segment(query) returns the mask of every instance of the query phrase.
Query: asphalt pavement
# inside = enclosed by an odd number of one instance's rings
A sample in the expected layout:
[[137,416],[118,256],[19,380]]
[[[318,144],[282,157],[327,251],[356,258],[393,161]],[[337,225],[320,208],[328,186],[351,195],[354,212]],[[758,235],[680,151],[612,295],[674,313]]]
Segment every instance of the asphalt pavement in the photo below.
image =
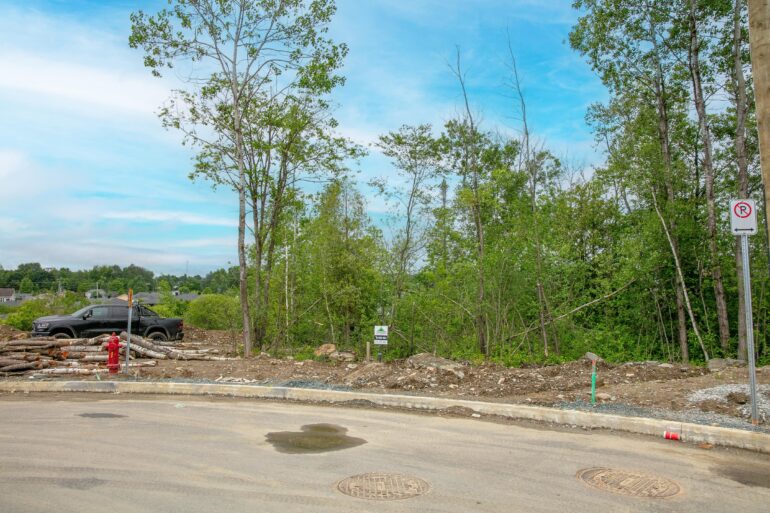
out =
[[[770,510],[770,457],[741,450],[703,448],[646,437],[601,431],[563,430],[474,419],[257,401],[190,398],[100,398],[92,396],[23,396],[0,396],[0,513],[175,512],[193,513],[394,512],[606,513],[631,512],[766,512]],[[655,494],[669,495],[665,498],[648,497]]]

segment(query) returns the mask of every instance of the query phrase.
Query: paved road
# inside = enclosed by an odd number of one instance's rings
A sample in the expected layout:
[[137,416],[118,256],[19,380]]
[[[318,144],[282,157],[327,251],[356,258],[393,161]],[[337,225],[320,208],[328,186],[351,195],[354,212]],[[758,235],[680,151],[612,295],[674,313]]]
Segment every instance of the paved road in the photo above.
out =
[[[502,512],[511,513],[726,512],[770,512],[770,457],[722,449],[706,450],[656,439],[577,430],[560,431],[467,419],[265,402],[179,398],[152,399],[51,396],[21,397],[0,395],[0,513],[65,512],[253,513],[334,512]],[[655,474],[677,481],[683,492],[669,499],[626,497],[591,488],[575,477],[585,467],[611,467]],[[344,477],[371,472],[389,472],[420,477],[433,487],[427,495],[396,501],[365,500],[341,494],[334,486]],[[265,437],[270,432],[299,432],[303,425],[329,423],[347,428],[347,435],[367,441],[346,449],[316,454],[279,452]]]

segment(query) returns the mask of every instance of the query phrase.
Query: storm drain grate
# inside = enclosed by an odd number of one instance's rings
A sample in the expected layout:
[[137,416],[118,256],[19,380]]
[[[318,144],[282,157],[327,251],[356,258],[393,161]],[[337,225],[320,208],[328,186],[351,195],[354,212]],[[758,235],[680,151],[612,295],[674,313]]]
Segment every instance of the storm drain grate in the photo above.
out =
[[430,485],[425,481],[415,477],[397,474],[383,473],[366,473],[347,478],[337,483],[337,489],[342,493],[356,498],[372,500],[395,500],[412,498],[430,492]]
[[637,472],[606,468],[589,468],[578,471],[577,477],[589,485],[602,490],[627,496],[650,498],[668,498],[676,495],[681,492],[681,487],[674,481],[661,477]]

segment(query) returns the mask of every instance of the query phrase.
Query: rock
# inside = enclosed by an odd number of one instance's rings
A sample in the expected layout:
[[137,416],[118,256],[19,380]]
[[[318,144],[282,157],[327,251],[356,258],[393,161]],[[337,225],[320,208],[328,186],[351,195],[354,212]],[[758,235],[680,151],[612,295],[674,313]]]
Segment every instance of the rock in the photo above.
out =
[[607,393],[603,392],[601,392],[596,394],[596,399],[602,401],[609,401],[613,399],[611,395]]
[[626,373],[626,377],[633,377],[636,375],[633,373]]
[[472,415],[471,413],[471,417],[476,418],[480,418],[481,416],[481,415],[477,413],[473,413]]
[[749,398],[748,394],[741,392],[732,392],[727,395],[727,399],[731,401],[741,405],[745,404],[749,402]]
[[714,372],[723,370],[729,367],[741,367],[746,365],[746,362],[740,360],[732,359],[723,359],[710,359],[707,366],[708,366],[709,371]]
[[358,365],[353,363],[349,364],[345,367],[349,370],[352,370],[356,368],[357,368]]
[[320,346],[313,352],[316,357],[328,356],[337,351],[336,345],[328,343]]
[[419,369],[425,369],[432,368],[446,372],[455,376],[459,379],[463,379],[465,375],[462,369],[462,365],[456,362],[427,353],[420,353],[407,359],[407,365],[412,368]]
[[658,367],[663,368],[673,368],[674,366],[673,364],[667,363],[662,363],[658,365]]
[[355,361],[356,357],[354,353],[346,351],[339,352],[335,351],[327,355],[330,360],[341,362],[351,362]]
[[594,353],[590,352],[586,352],[583,358],[590,361],[596,360],[597,362],[602,361],[603,361],[603,359]]
[[505,380],[505,377],[501,377],[498,381],[498,385],[500,385],[504,384]]

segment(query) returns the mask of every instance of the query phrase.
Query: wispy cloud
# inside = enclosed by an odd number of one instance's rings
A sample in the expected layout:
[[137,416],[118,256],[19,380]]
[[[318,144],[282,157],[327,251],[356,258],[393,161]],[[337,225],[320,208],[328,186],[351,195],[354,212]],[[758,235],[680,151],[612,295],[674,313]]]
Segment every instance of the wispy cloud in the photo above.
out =
[[[231,190],[212,191],[206,183],[191,183],[187,178],[193,153],[180,145],[179,134],[163,131],[154,113],[182,79],[173,73],[159,81],[143,67],[140,53],[127,48],[130,10],[155,11],[163,2],[147,0],[132,2],[60,2],[56,0],[11,0],[0,5],[0,205],[0,264],[7,266],[37,260],[48,265],[88,267],[98,263],[141,264],[158,271],[181,272],[186,262],[202,272],[234,260],[237,205]],[[557,154],[592,163],[597,161],[583,117],[586,104],[602,99],[603,89],[586,65],[563,42],[576,16],[568,0],[477,0],[366,1],[338,0],[338,13],[331,30],[333,37],[351,47],[345,66],[346,85],[333,95],[341,132],[362,145],[372,145],[379,136],[404,124],[432,123],[439,131],[444,122],[458,113],[461,106],[460,88],[449,68],[457,45],[461,48],[472,104],[484,121],[484,128],[515,135],[515,113],[505,90],[508,30],[519,60],[532,127]],[[375,147],[360,164],[358,178],[373,218],[383,225],[390,206],[365,183],[375,176],[394,178],[392,165]]]
[[179,211],[161,211],[140,210],[136,211],[116,212],[109,212],[102,214],[102,219],[110,219],[134,221],[154,223],[177,223],[193,225],[230,227],[237,226],[237,222],[230,218],[205,216],[189,212]]

